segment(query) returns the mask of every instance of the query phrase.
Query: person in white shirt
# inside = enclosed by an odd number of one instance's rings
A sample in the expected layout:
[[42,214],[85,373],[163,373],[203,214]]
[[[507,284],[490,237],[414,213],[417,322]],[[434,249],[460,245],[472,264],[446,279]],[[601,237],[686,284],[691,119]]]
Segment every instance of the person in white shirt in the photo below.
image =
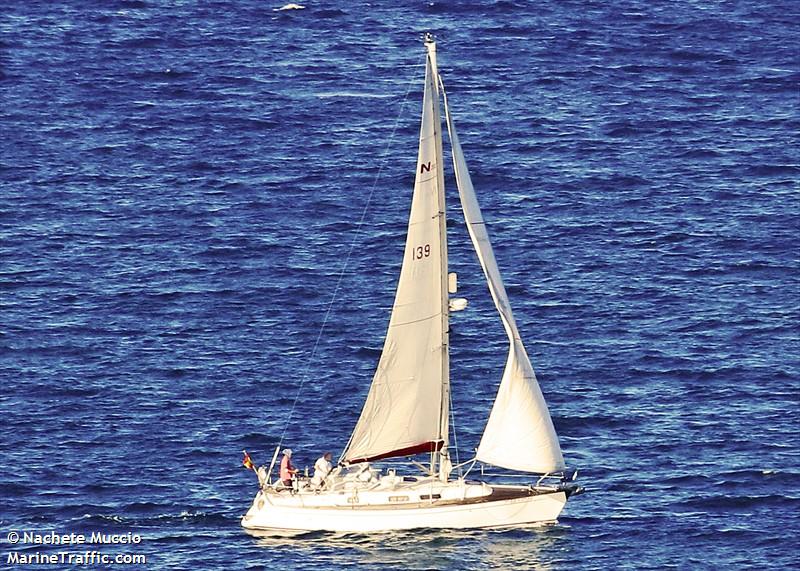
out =
[[311,482],[315,487],[320,487],[333,468],[331,461],[333,455],[329,452],[325,452],[315,463],[314,468],[314,475]]

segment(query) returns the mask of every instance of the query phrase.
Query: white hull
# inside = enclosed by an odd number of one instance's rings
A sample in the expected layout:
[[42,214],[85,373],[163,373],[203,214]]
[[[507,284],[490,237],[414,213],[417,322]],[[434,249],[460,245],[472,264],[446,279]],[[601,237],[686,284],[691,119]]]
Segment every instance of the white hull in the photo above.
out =
[[[529,526],[556,521],[567,500],[568,494],[566,490],[554,488],[533,489],[525,486],[500,486],[490,487],[484,484],[459,484],[452,482],[445,488],[456,489],[463,498],[447,499],[448,495],[443,489],[442,499],[421,501],[411,492],[384,492],[381,497],[361,494],[361,504],[353,504],[352,496],[330,492],[315,495],[280,493],[269,490],[258,493],[251,507],[242,519],[242,526],[251,531],[323,531],[360,533],[421,528],[464,529]],[[391,504],[388,493],[393,498],[408,497],[416,503]]]

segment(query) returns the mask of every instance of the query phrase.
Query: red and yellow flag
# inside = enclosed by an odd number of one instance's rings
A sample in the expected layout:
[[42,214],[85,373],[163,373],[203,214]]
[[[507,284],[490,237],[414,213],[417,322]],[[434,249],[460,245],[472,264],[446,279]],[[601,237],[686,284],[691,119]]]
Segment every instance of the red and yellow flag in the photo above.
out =
[[242,462],[244,467],[248,469],[252,469],[255,470],[254,464],[253,463],[247,451],[243,451],[244,457]]

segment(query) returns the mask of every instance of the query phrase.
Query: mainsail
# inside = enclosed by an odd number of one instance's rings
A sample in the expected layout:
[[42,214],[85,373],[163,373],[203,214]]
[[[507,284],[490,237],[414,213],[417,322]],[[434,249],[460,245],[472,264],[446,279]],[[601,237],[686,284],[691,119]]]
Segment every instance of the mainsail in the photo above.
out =
[[442,88],[458,189],[468,231],[487,280],[489,289],[509,339],[509,353],[497,396],[477,451],[479,461],[514,470],[543,473],[563,470],[565,465],[551,417],[537,381],[531,363],[521,340],[498,267],[447,103],[446,95]]
[[403,262],[384,347],[364,406],[342,459],[351,463],[439,450],[447,445],[448,433],[449,389],[447,290],[447,258],[446,243],[438,76],[434,44],[428,44],[428,53],[417,169]]

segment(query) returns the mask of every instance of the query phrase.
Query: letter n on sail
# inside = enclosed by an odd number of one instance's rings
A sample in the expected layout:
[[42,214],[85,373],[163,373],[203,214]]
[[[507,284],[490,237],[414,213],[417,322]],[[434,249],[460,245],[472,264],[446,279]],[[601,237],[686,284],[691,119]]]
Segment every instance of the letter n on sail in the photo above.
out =
[[428,161],[430,162],[420,164],[420,174],[431,171],[431,161]]

